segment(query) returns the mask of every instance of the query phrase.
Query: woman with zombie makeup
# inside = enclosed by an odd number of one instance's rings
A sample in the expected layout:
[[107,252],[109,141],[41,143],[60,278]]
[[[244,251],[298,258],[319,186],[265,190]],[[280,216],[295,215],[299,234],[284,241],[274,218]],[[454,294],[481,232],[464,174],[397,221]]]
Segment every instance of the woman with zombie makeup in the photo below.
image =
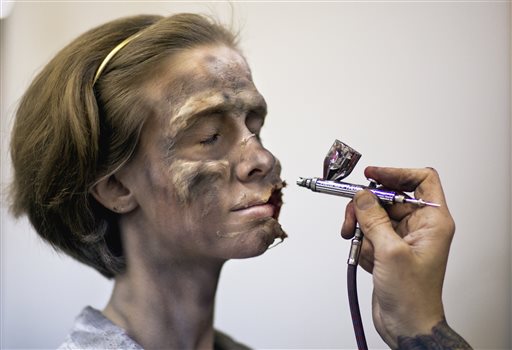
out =
[[60,52],[35,79],[20,103],[12,136],[12,157],[14,165],[13,208],[16,214],[27,214],[39,234],[56,248],[93,267],[105,276],[117,279],[111,300],[103,313],[87,307],[79,317],[75,329],[67,339],[64,348],[138,348],[183,348],[234,347],[236,343],[212,328],[214,297],[221,267],[227,259],[260,255],[276,239],[286,237],[277,220],[281,203],[280,163],[259,142],[259,133],[265,119],[266,103],[254,86],[248,66],[236,45],[235,36],[212,20],[198,15],[182,14],[170,17],[140,16],[113,21],[85,33]]
[[[266,103],[254,85],[249,68],[237,45],[235,36],[211,19],[195,14],[181,14],[168,17],[140,16],[121,19],[102,25],[82,35],[57,54],[35,79],[21,100],[12,134],[11,149],[14,171],[12,190],[12,210],[17,215],[26,214],[39,234],[57,249],[63,251],[115,281],[112,297],[103,311],[84,308],[61,348],[66,349],[88,348],[165,349],[205,348],[230,349],[246,347],[213,328],[214,301],[221,268],[228,259],[256,256],[265,252],[273,242],[287,237],[278,222],[283,184],[278,160],[262,146],[259,136],[266,114]],[[439,273],[422,274],[428,266],[418,261],[407,280],[409,291],[418,285],[425,289],[432,312],[425,312],[420,292],[411,298],[404,288],[389,289],[394,278],[381,278],[391,272],[381,267],[397,257],[381,254],[381,248],[392,241],[381,239],[397,228],[401,236],[426,214],[433,220],[428,229],[445,237],[441,242],[443,258],[447,256],[454,225],[448,211],[422,212],[408,209],[386,213],[369,193],[357,195],[354,204],[348,206],[343,236],[350,237],[357,218],[371,243],[363,247],[363,266],[374,273],[378,331],[391,346],[412,347],[411,337],[432,326],[442,327],[441,340],[447,334],[442,307],[440,292],[446,259],[439,260]],[[433,172],[371,168],[367,174],[385,184],[392,184],[401,178],[403,189],[432,192],[436,200],[444,201],[439,179]],[[420,316],[392,307],[404,302]],[[410,269],[410,264],[394,264],[393,270]],[[463,344],[460,337],[449,334],[458,341],[449,346]],[[429,322],[409,322],[411,317]],[[411,257],[404,253],[400,261]]]

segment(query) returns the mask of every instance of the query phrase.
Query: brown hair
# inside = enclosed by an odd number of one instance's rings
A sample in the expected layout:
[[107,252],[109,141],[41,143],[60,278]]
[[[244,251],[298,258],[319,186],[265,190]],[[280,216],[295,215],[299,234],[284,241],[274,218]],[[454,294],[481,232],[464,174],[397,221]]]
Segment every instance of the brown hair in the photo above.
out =
[[[137,145],[141,128],[153,110],[150,102],[144,95],[141,86],[155,74],[159,64],[174,53],[204,44],[220,44],[236,48],[236,36],[211,19],[197,14],[181,14],[168,17],[143,15],[115,20],[84,33],[56,55],[34,80],[20,102],[11,138],[11,154],[14,170],[14,178],[11,190],[13,212],[17,217],[26,213],[39,235],[56,248],[93,267],[106,277],[111,278],[124,270],[125,266],[116,214],[108,210],[95,201],[88,190],[100,179],[112,174],[131,158]],[[137,32],[141,33],[112,58],[95,84],[93,80],[97,68],[110,51],[123,40]]]

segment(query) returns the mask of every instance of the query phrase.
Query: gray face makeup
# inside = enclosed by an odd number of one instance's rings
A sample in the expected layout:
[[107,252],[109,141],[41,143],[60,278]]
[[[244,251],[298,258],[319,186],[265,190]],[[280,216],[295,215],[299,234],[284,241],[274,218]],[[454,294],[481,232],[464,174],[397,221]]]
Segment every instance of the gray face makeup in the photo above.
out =
[[[170,251],[180,241],[182,251],[200,250],[206,255],[218,252],[219,256],[234,257],[252,256],[263,252],[277,238],[284,239],[286,235],[277,220],[282,202],[281,195],[280,163],[261,145],[259,134],[266,115],[266,103],[253,84],[248,67],[242,57],[234,50],[223,47],[208,47],[190,50],[168,62],[169,74],[165,76],[150,90],[158,104],[159,113],[146,138],[149,147],[141,152],[152,152],[152,164],[148,164],[155,176],[147,178],[155,198],[160,198],[147,211],[163,237],[170,237],[166,246]],[[149,193],[145,203],[152,203]]]

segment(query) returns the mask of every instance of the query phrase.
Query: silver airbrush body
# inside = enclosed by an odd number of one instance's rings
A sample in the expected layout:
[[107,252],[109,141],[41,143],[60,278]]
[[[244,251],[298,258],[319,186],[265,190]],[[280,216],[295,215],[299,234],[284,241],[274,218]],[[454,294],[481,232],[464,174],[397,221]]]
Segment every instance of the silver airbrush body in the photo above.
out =
[[308,188],[315,192],[317,192],[350,198],[354,197],[356,193],[362,190],[367,189],[377,196],[383,204],[410,203],[419,206],[434,206],[438,208],[439,204],[427,202],[421,199],[410,198],[410,196],[386,189],[343,182],[319,179],[320,178],[300,178],[296,181],[299,186]]

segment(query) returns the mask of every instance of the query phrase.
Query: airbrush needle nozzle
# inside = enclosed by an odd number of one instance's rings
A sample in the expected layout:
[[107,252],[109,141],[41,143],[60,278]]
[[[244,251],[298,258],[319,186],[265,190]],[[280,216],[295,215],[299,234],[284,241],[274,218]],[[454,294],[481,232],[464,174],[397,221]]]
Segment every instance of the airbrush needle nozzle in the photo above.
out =
[[441,205],[436,203],[428,202],[427,202],[422,199],[406,198],[404,201],[404,202],[414,204],[421,207],[427,206],[436,207],[440,207]]

